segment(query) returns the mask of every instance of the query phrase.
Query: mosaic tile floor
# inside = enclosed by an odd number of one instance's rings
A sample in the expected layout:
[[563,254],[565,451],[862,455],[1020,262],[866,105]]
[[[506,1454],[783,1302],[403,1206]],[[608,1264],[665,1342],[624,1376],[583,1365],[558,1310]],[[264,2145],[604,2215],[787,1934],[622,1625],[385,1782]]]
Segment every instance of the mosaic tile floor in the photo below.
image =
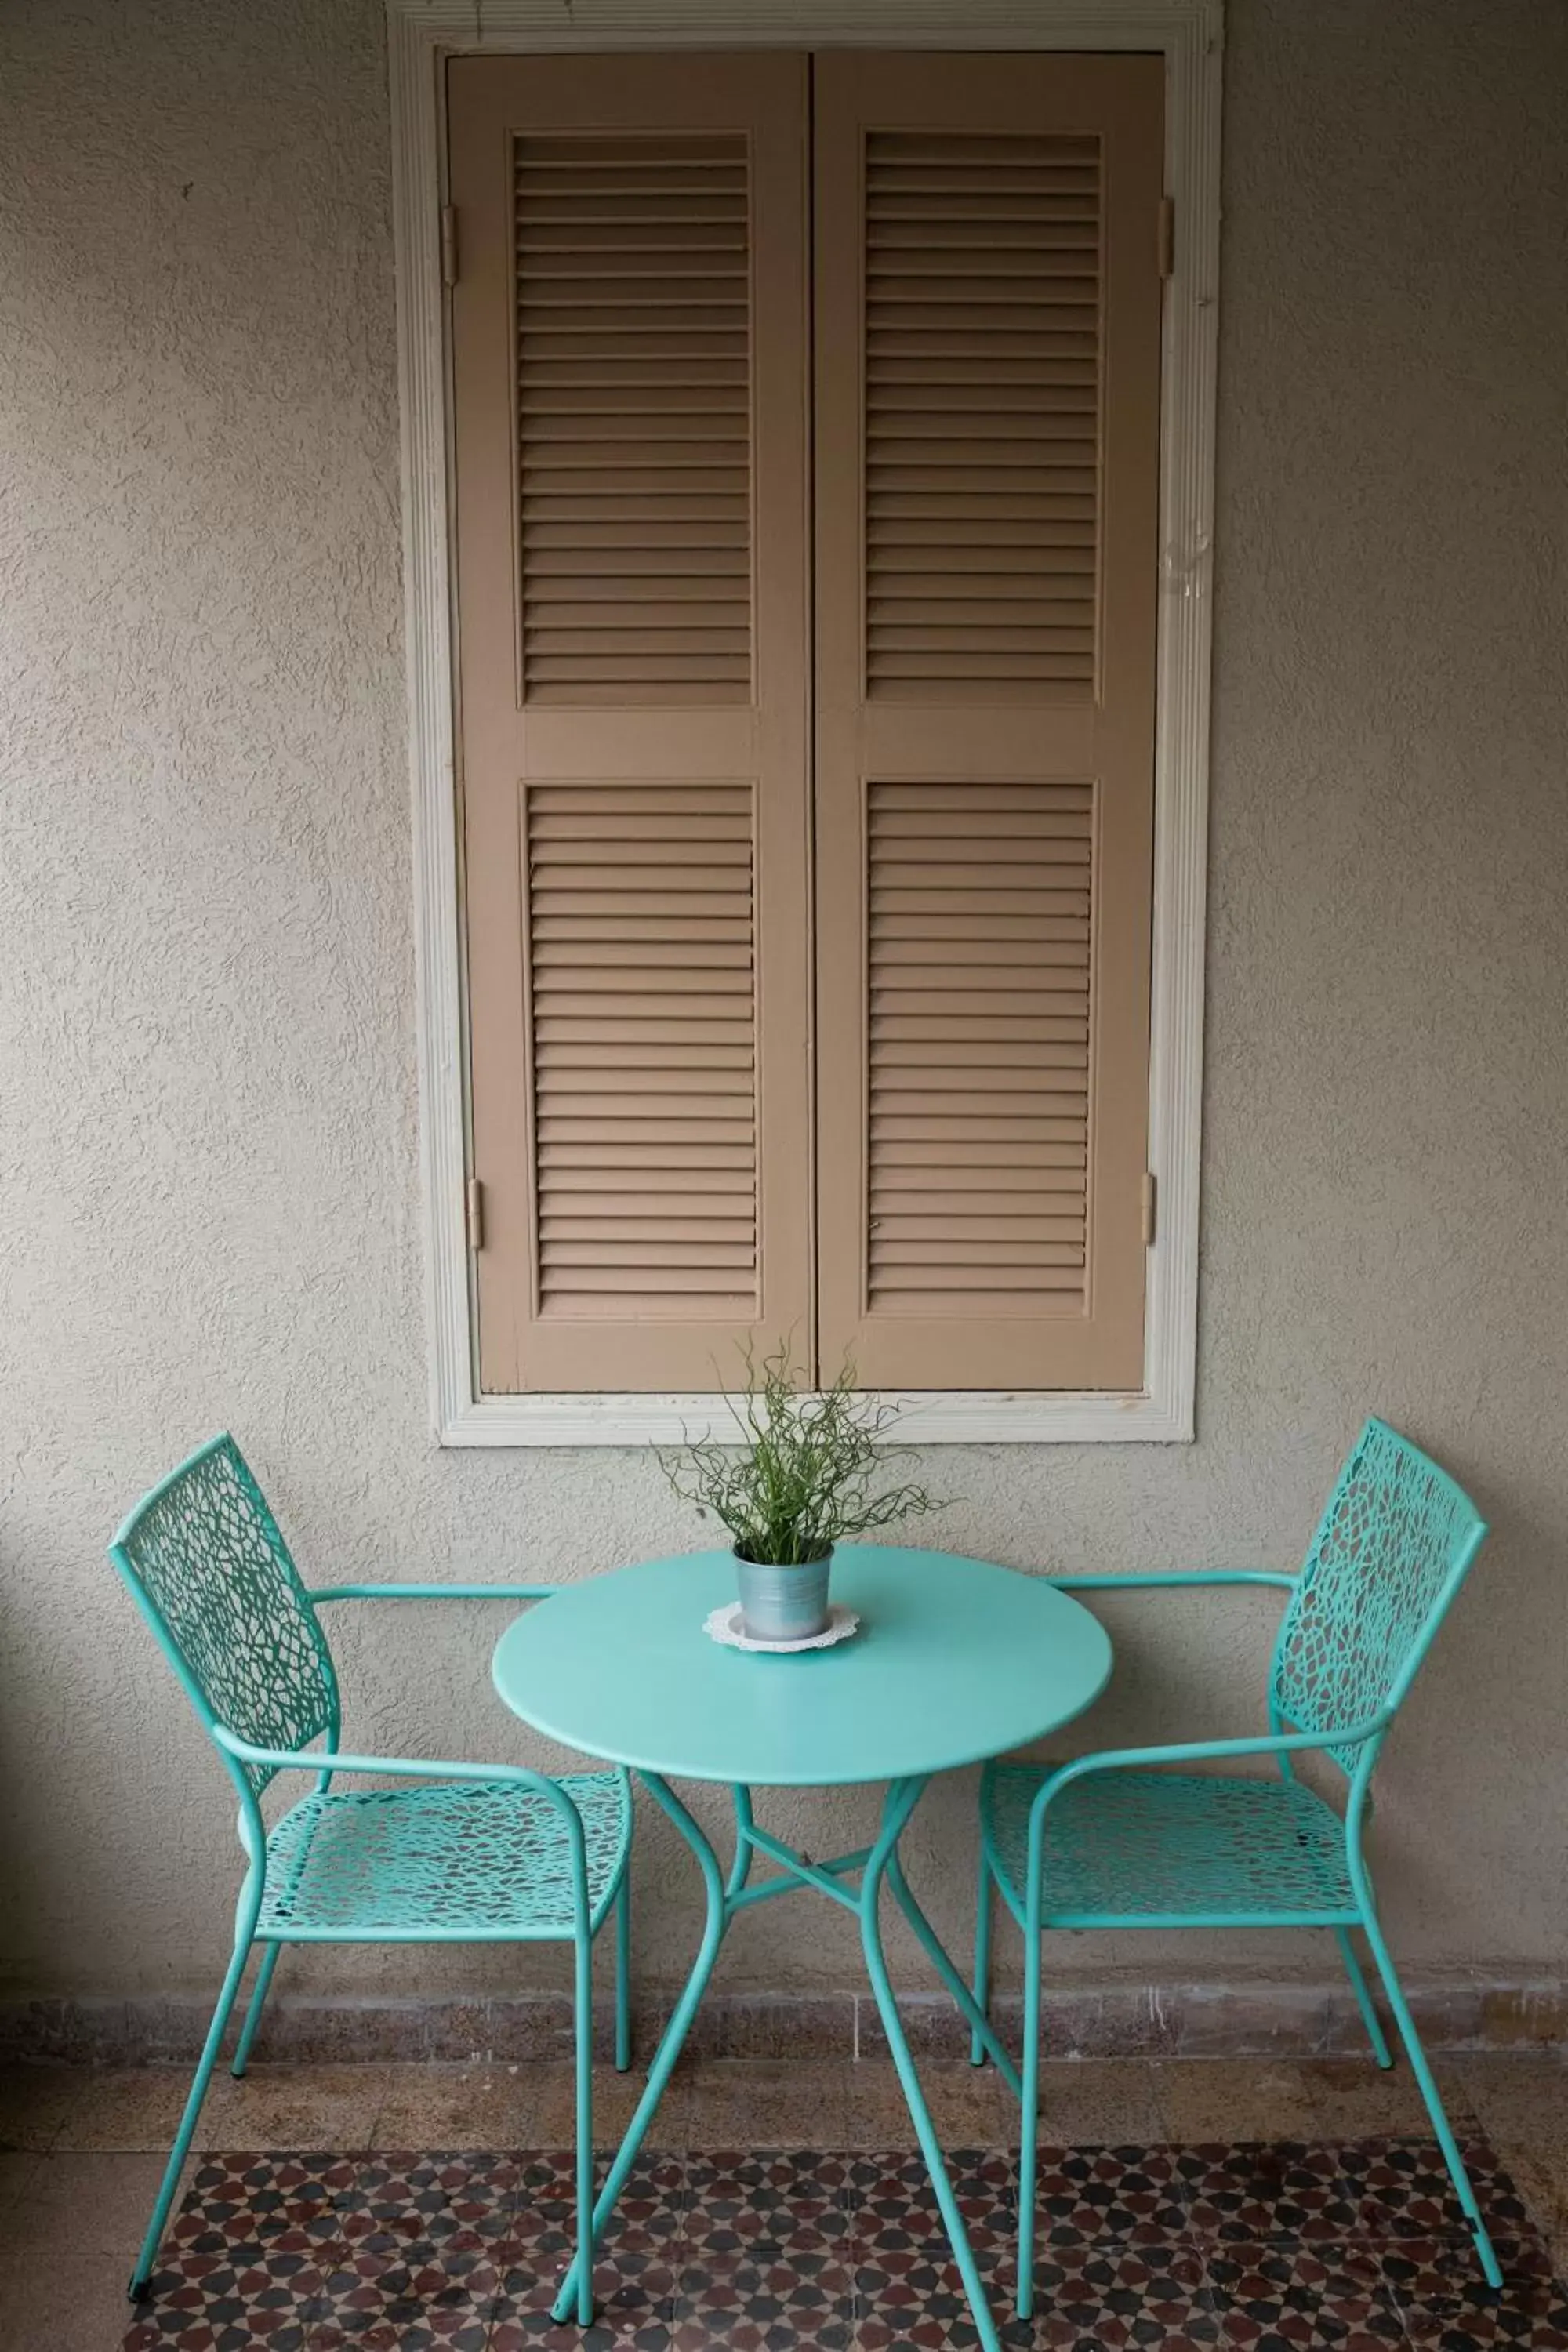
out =
[[[908,2153],[650,2154],[636,2169],[595,2269],[600,2316],[585,2334],[552,2324],[547,2311],[571,2243],[572,2158],[559,2152],[212,2156],[200,2162],[124,2352],[521,2352],[536,2346],[608,2352],[957,2352],[976,2339],[920,2158]],[[1040,2160],[1037,2318],[1003,2324],[1004,2344],[1068,2352],[1371,2352],[1419,2346],[1434,2352],[1568,2352],[1568,2300],[1512,2182],[1484,2140],[1465,2148],[1510,2283],[1498,2295],[1484,2289],[1435,2147],[1408,2139],[1044,2148]],[[954,2181],[997,2315],[1009,2310],[1016,2210],[1016,2158],[993,2150],[953,2156]]]

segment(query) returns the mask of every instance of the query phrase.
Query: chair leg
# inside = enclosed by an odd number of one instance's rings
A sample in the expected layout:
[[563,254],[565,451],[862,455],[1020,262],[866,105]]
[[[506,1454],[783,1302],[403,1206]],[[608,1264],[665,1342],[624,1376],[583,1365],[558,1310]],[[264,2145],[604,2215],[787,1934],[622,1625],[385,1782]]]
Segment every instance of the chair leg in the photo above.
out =
[[[973,1988],[976,2006],[989,2018],[994,1894],[988,1859],[983,1838],[980,1842]],[[979,2034],[971,2033],[970,2060],[972,2066],[982,2066],[985,2053]]]
[[1495,2289],[1502,2285],[1502,2273],[1438,2090],[1424,2051],[1379,1924],[1369,1905],[1363,1914],[1363,1927],[1459,2203],[1470,2225],[1478,2254],[1488,2284]]
[[615,1933],[615,2063],[618,2072],[628,2071],[631,2062],[630,1991],[631,1904],[630,1865],[628,1861],[617,1900]]
[[237,1993],[250,1948],[249,1938],[237,1944],[220,1991],[157,2197],[130,2284],[131,2299],[139,2300],[145,2294],[184,2160],[188,2153],[219,2049]]
[[1019,2172],[1019,2222],[1016,2310],[1020,2320],[1032,2316],[1038,2093],[1040,2054],[1042,1948],[1040,1935],[1026,1927],[1025,1994]]
[[242,2078],[246,2072],[281,1947],[275,1941],[267,1945],[259,1965],[240,2034],[231,2063],[230,2073],[237,2079]]
[[1334,1930],[1347,1973],[1378,2065],[1385,2070],[1393,2067],[1394,2059],[1348,1929],[1341,1927]]
[[575,2266],[577,2322],[585,2328],[593,2318],[593,2248],[595,2194],[595,2156],[593,2128],[592,2051],[593,2036],[592,1940],[582,1935],[575,1946],[575,2061],[577,2252]]

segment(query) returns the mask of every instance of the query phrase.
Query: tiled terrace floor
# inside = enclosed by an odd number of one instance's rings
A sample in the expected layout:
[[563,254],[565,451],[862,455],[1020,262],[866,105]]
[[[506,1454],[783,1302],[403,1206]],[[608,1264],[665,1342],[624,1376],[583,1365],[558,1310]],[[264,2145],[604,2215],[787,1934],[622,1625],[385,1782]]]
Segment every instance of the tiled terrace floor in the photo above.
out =
[[[1384,2347],[1568,2352],[1568,2300],[1550,2281],[1568,2273],[1568,2066],[1545,2057],[1457,2060],[1442,2069],[1455,2126],[1476,2151],[1510,2284],[1500,2298],[1477,2292],[1405,2072],[1382,2077],[1368,2063],[1121,2062],[1047,2066],[1041,2135],[1056,2148],[1041,2181],[1040,2317],[1005,2340],[1069,2351],[1377,2352]],[[570,2083],[563,2067],[258,2067],[246,2084],[216,2086],[185,2185],[193,2201],[169,2248],[184,2263],[128,2341],[189,2352],[507,2352],[583,2340],[547,2326],[537,2305],[562,2252],[563,2163],[537,2154],[570,2145]],[[889,2065],[869,2059],[854,2067],[727,2060],[692,2065],[672,2085],[638,2192],[598,2274],[605,2313],[588,2350],[937,2352],[972,2343]],[[123,2284],[184,2085],[176,2071],[81,2072],[16,2069],[0,2085],[0,2345],[5,2352],[116,2352],[131,2321]],[[990,2075],[935,2065],[924,2070],[945,2147],[959,2151],[976,2251],[1006,2309],[1015,2196],[1010,2105]],[[636,2085],[604,2076],[599,2136],[614,2137]],[[281,2254],[268,2245],[279,2196],[299,2235]],[[249,2160],[279,2150],[306,2159],[286,2167]],[[489,2151],[433,2165],[431,2152]]]

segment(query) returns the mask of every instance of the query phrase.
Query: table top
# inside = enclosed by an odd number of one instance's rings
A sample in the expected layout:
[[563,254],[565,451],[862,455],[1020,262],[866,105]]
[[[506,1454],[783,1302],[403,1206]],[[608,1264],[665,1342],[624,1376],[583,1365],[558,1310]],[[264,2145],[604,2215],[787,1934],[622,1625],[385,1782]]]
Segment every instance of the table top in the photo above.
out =
[[774,1787],[848,1784],[923,1775],[991,1758],[1047,1734],[1082,1712],[1102,1690],[1112,1668],[1110,1638],[1088,1610],[1039,1578],[982,1560],[923,1549],[843,1544],[835,1554],[831,1594],[860,1613],[860,1632],[833,1648],[768,1655],[718,1645],[702,1629],[710,1610],[735,1598],[735,1565],[730,1551],[704,1551],[625,1567],[563,1588],[510,1625],[494,1652],[492,1677],[505,1705],[537,1729],[577,1751],[675,1778]]

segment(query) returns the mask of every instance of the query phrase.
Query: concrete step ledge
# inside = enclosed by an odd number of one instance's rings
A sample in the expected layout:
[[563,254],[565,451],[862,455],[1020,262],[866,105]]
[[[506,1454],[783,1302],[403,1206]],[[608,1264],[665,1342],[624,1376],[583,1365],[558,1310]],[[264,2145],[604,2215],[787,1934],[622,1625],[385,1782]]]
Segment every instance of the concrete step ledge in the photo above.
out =
[[[1331,2055],[1364,2048],[1362,2026],[1347,1985],[1247,1980],[1229,1984],[1112,1982],[1100,1989],[1062,1988],[1045,1994],[1046,2050],[1052,2058]],[[571,2006],[565,1995],[540,1993],[467,1999],[323,1996],[279,1990],[269,2006],[255,2055],[268,2062],[519,2062],[567,2056],[571,2046]],[[181,1994],[132,1999],[52,1998],[0,2001],[0,2060],[125,2065],[194,2060],[210,2017],[210,1997]],[[856,2059],[886,2047],[875,2005],[864,1990],[828,1994],[714,1992],[703,2005],[687,2045],[695,2057]],[[1422,2039],[1432,2051],[1528,2051],[1568,2044],[1568,1979],[1492,1981],[1467,1975],[1405,1981]],[[950,2059],[964,2054],[967,2036],[952,2004],[940,1993],[902,1995],[900,2007],[916,2055]],[[673,1995],[651,1990],[638,2003],[637,2049],[647,2055]],[[1013,1993],[994,2004],[1003,2036],[1016,2046],[1022,2001]],[[607,2002],[596,2016],[596,2039],[608,2051]]]

